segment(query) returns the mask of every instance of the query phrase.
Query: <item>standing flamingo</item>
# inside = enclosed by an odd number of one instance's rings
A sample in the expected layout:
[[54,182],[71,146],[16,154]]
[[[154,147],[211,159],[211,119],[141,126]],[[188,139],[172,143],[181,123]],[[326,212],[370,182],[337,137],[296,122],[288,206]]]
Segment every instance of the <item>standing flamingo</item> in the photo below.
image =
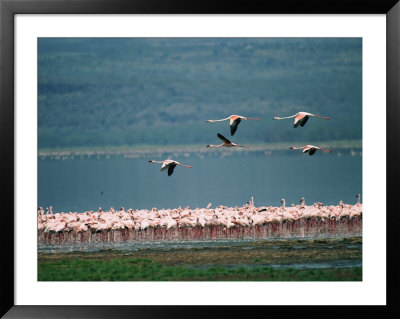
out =
[[242,147],[249,148],[249,146],[244,146],[236,144],[231,142],[222,135],[219,132],[217,135],[220,140],[222,140],[223,143],[219,145],[212,145],[210,144],[205,147],[237,147]]
[[228,120],[230,120],[230,126],[231,136],[233,136],[234,135],[241,120],[261,120],[261,118],[250,118],[238,115],[232,115],[228,117],[223,119],[215,120],[207,120],[206,123],[211,122],[218,122]]
[[192,168],[192,166],[182,164],[174,160],[168,159],[167,159],[163,161],[159,161],[149,160],[149,162],[153,163],[157,163],[162,164],[161,171],[168,169],[168,176],[171,176],[176,166],[179,165],[190,168]]
[[360,196],[361,198],[360,194],[357,194],[356,196],[357,200],[356,205],[359,206],[360,206]]
[[300,205],[301,207],[305,207],[305,198],[303,197],[301,197],[300,201]]
[[299,149],[303,149],[302,154],[304,154],[308,152],[309,152],[310,157],[312,155],[318,150],[329,152],[332,152],[332,150],[326,149],[311,145],[305,145],[307,146],[299,147],[290,147],[290,149],[294,149],[295,150]]
[[285,117],[275,117],[272,119],[277,120],[287,119],[295,117],[294,124],[294,128],[297,128],[299,124],[302,128],[304,126],[310,117],[316,117],[325,119],[330,120],[330,118],[317,115],[305,112],[299,112],[291,116]]

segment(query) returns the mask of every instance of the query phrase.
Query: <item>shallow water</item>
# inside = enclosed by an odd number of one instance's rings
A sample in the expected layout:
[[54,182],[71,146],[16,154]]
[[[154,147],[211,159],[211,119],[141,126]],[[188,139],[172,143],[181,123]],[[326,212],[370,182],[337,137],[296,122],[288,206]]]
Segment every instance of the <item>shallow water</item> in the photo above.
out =
[[[254,249],[253,243],[254,244],[261,242],[282,242],[282,238],[256,239],[246,238],[241,240],[229,239],[202,240],[194,241],[183,240],[165,241],[146,241],[124,242],[96,242],[80,244],[81,243],[75,243],[59,245],[38,244],[38,252],[47,253],[89,252],[114,251],[122,251],[128,253],[134,251],[146,250],[147,249],[152,250],[167,251],[173,249],[192,250],[190,249],[228,247],[240,246],[241,249]],[[289,243],[300,240],[331,239],[338,240],[348,238],[348,236],[335,236],[319,235],[321,236],[305,237],[294,237],[284,239]],[[295,245],[294,248],[300,250],[306,247],[299,245]],[[347,248],[358,248],[358,245],[352,246],[351,245]],[[272,249],[280,249],[283,247],[277,246]],[[333,244],[331,248],[335,247]]]
[[[362,192],[362,161],[361,150],[336,150],[332,153],[317,152],[314,156],[303,155],[294,151],[277,152],[245,151],[215,149],[206,153],[187,153],[139,154],[135,157],[128,158],[122,156],[77,157],[57,160],[53,158],[38,158],[38,206],[47,207],[52,204],[55,212],[82,212],[86,210],[97,210],[99,206],[106,210],[111,207],[119,208],[123,206],[127,209],[176,208],[180,206],[204,207],[211,202],[213,207],[218,205],[235,206],[242,206],[254,196],[255,206],[279,206],[281,198],[285,198],[287,205],[299,203],[300,198],[304,196],[307,204],[322,202],[326,205],[337,205],[341,199],[345,203],[354,204],[356,200],[355,195]],[[162,160],[169,157],[194,167],[192,169],[177,166],[172,176],[168,177],[166,172],[160,172],[160,164],[147,163],[149,159]]]
[[[362,267],[362,260],[356,259],[347,259],[343,260],[334,260],[327,262],[318,262],[302,263],[280,264],[246,264],[224,265],[219,265],[225,268],[232,269],[240,267],[251,269],[255,268],[264,267],[268,267],[281,269],[285,268],[306,269],[319,269],[336,268],[334,269],[357,267]],[[191,268],[200,269],[208,269],[216,266],[194,266]]]
[[212,267],[233,268],[241,267],[246,268],[268,267],[279,268],[294,268],[298,269],[362,267],[362,236],[348,237],[333,236],[322,238],[308,238],[245,240],[215,240],[160,242],[120,243],[112,243],[80,246],[48,246],[40,250],[38,257],[41,262],[54,262],[60,260],[128,260],[141,259],[150,260],[166,265],[205,269]]

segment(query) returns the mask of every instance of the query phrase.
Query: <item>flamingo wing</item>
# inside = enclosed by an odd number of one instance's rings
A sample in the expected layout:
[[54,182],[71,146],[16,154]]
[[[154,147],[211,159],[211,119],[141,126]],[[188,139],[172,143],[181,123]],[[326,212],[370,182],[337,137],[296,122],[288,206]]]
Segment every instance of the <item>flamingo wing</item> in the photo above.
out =
[[222,135],[219,133],[217,133],[218,138],[223,141],[223,142],[228,144],[232,144],[231,142]]
[[167,162],[163,162],[161,169],[161,171],[163,171],[169,168],[169,165],[172,163],[169,162],[165,163]]
[[299,112],[295,118],[294,122],[294,126],[295,128],[300,124],[299,122],[303,117],[304,115],[300,113]]
[[309,154],[310,156],[314,154],[316,151],[316,149],[312,148],[314,149],[310,149]]
[[168,167],[168,176],[171,176],[173,172],[175,167],[176,167],[176,164],[175,163],[171,163]]
[[309,116],[305,116],[300,122],[300,126],[303,127],[305,125],[309,118]]
[[241,121],[241,119],[240,118],[236,118],[238,119],[233,120],[230,125],[231,136],[233,136],[237,130],[238,126]]

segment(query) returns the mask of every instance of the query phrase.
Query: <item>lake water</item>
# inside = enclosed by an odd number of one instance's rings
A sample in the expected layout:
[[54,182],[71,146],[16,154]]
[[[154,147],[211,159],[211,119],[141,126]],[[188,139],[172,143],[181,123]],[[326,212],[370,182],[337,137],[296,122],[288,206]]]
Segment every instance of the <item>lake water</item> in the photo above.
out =
[[[88,158],[84,156],[58,160],[51,158],[38,158],[38,206],[47,207],[52,204],[54,212],[81,212],[89,210],[116,208],[149,209],[153,208],[204,207],[211,202],[213,207],[219,205],[242,206],[254,196],[255,206],[279,206],[281,198],[286,198],[286,205],[298,204],[301,197],[305,197],[306,204],[321,202],[327,205],[336,205],[341,201],[351,204],[356,202],[356,193],[362,194],[362,161],[361,150],[337,150],[333,153],[317,152],[314,156],[300,155],[301,151],[261,152],[240,152],[236,150],[226,150],[215,149],[200,155],[195,153],[165,154],[154,156],[143,154],[132,159],[122,156],[92,156]],[[176,167],[173,175],[168,177],[166,171],[160,172],[161,164],[148,163],[148,159],[161,160],[169,157],[194,168]]]

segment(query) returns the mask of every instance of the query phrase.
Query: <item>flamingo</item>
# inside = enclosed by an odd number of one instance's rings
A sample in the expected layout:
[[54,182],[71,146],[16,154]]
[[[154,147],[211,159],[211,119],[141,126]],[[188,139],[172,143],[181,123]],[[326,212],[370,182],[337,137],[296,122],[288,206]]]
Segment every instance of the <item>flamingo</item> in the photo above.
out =
[[43,214],[44,216],[44,211],[42,207],[40,206],[38,210],[38,215],[42,216]]
[[360,194],[358,194],[356,195],[357,201],[356,205],[359,206],[360,206],[360,196],[361,198]]
[[249,146],[244,146],[236,144],[231,142],[222,135],[219,132],[217,135],[219,139],[223,141],[223,143],[219,145],[210,145],[212,144],[205,146],[208,147],[241,147],[249,148]]
[[302,128],[304,126],[310,117],[316,117],[325,119],[330,120],[330,118],[317,115],[306,112],[299,112],[291,116],[285,117],[276,117],[272,118],[275,120],[279,120],[291,118],[295,117],[294,124],[294,128],[297,128],[299,124]]
[[168,169],[168,176],[171,176],[176,166],[179,165],[190,168],[192,168],[192,166],[182,164],[174,160],[168,159],[167,159],[163,161],[159,161],[149,160],[149,162],[153,163],[157,163],[162,164],[161,171]]
[[305,198],[303,197],[301,197],[300,202],[300,206],[303,207],[305,206]]
[[241,120],[261,120],[261,118],[250,118],[238,115],[232,115],[228,117],[223,119],[215,120],[207,120],[206,123],[211,122],[218,122],[228,120],[230,120],[230,127],[231,135],[232,137],[235,133]]
[[299,147],[290,147],[290,149],[294,149],[295,150],[299,149],[303,149],[302,154],[304,154],[308,152],[309,152],[310,157],[312,155],[318,150],[329,152],[332,152],[332,150],[326,149],[311,145],[305,145],[307,146]]

